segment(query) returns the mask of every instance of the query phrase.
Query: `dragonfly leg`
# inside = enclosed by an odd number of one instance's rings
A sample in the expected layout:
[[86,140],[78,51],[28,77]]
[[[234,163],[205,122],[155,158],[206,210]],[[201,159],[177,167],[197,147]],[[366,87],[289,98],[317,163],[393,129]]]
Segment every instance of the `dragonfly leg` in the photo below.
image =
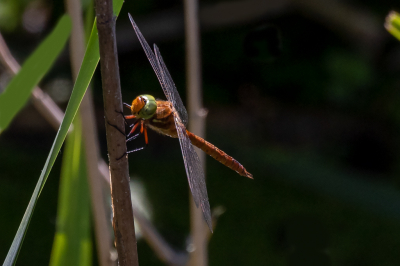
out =
[[145,125],[143,120],[138,120],[134,125],[128,136],[131,135],[138,127],[140,123],[141,127],[140,132],[133,136],[127,139],[126,142],[128,142],[131,140],[136,139],[139,135],[144,133],[146,145],[147,146],[143,147],[137,148],[133,150],[127,152],[119,158],[117,160],[121,159],[121,158],[127,154],[142,150],[146,147],[147,147],[148,142],[147,131],[146,125]]
[[122,135],[126,137],[126,134],[116,126],[112,124],[107,121],[108,124],[118,130]]
[[127,115],[123,117],[126,119],[133,119],[137,117],[133,115],[132,115]]
[[[122,157],[117,158],[117,160],[119,160],[125,156],[127,154],[142,150],[146,147],[147,147],[147,145],[144,147],[136,148],[136,149],[129,151],[128,151],[121,156]],[[126,140],[126,142],[127,142],[136,138],[141,134],[139,133],[135,135]]]
[[138,120],[134,125],[133,127],[127,136],[129,137],[137,128],[139,125],[141,120]]
[[135,149],[127,152],[127,154],[142,150],[146,147],[141,147],[136,149]]
[[[122,157],[117,158],[117,160],[119,160],[125,156],[126,155],[130,153],[131,153],[142,150],[146,147],[141,147],[139,148],[133,149],[135,150],[128,151],[121,156]],[[138,133],[137,135],[139,135]]]
[[144,126],[144,134],[146,147],[148,145],[148,141],[147,128],[148,127]]
[[[147,147],[147,143],[146,142],[146,146],[134,149],[135,150],[128,151],[123,155],[119,158],[116,159],[118,160],[120,159],[127,154],[142,150],[146,147]],[[139,133],[133,136],[128,139],[127,138],[127,142],[138,137],[141,133]]]
[[127,139],[126,142],[128,142],[137,138],[140,134],[141,133],[137,133],[137,134]]
[[[135,139],[141,134],[144,134],[144,139],[146,143],[146,146],[129,151],[126,153],[130,153],[142,150],[147,147],[147,145],[149,142],[149,140],[147,136],[147,129],[146,125],[145,125],[143,120],[141,120],[140,123],[140,132],[126,140],[127,143],[129,141]],[[137,122],[134,127],[135,128],[132,128],[131,132],[135,131],[135,129],[139,126],[139,122]]]
[[140,133],[143,133],[144,131],[144,123],[142,119],[141,122],[141,126]]
[[128,103],[123,103],[126,107],[131,108],[131,105],[127,104]]
[[146,124],[145,126],[143,119],[141,122],[141,128],[140,133],[144,133],[146,146],[148,145],[148,140],[147,129]]
[[127,120],[126,115],[125,117],[122,111],[117,111],[116,109],[115,112],[117,112],[117,113],[122,115],[124,119],[126,125],[127,123],[128,125],[126,118]]

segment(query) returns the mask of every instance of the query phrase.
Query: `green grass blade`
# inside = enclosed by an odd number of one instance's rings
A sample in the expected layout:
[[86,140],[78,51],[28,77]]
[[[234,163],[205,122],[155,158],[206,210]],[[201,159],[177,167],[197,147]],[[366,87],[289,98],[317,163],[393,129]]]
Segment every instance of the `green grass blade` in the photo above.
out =
[[[68,132],[68,130],[78,110],[80,104],[96,68],[100,58],[99,51],[99,47],[96,24],[94,23],[92,31],[84,58],[69,101],[64,118],[54,141],[43,169],[31,198],[28,206],[14,239],[3,265],[4,266],[14,265],[33,212],[36,203],[41,191],[54,163]],[[118,15],[123,3],[123,0],[114,1],[114,15]]]
[[[60,182],[58,206],[57,211],[56,231],[54,239],[50,262],[50,266],[63,266],[72,265],[87,266],[92,265],[92,242],[90,236],[90,193],[87,181],[87,176],[85,155],[82,137],[82,126],[79,113],[73,123],[74,129],[67,137],[64,150]],[[94,2],[90,1],[89,6],[86,11],[85,24],[85,39],[89,41],[94,19]]]
[[386,18],[385,24],[385,28],[395,37],[399,40],[400,40],[400,17],[399,13],[395,12],[396,11],[391,11]]
[[72,27],[70,17],[65,14],[59,21],[54,29],[51,33],[40,45],[30,57],[25,62],[21,69],[8,85],[4,92],[0,96],[0,133],[7,128],[9,124],[15,116],[28,100],[33,89],[48,71],[56,59],[63,49],[70,34]]
[[87,10],[85,16],[85,21],[84,25],[85,31],[85,38],[86,42],[90,37],[91,29],[93,27],[94,17],[94,0],[91,0],[87,8]]
[[63,155],[63,161],[62,165],[58,209],[56,231],[50,263],[51,266],[66,266],[70,265],[83,266],[91,265],[92,261],[92,244],[90,234],[90,193],[87,181],[85,155],[82,134],[82,129],[80,116],[76,115],[74,122],[74,130],[68,135]]

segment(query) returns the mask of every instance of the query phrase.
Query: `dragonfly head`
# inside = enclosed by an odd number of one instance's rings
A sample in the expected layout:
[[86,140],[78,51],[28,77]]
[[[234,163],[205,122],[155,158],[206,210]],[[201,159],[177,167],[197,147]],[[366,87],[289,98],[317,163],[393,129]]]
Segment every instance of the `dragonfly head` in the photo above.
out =
[[152,117],[156,112],[157,107],[157,103],[154,97],[150,95],[140,95],[134,99],[132,103],[131,108],[132,114],[136,116],[138,118],[144,119],[148,119]]

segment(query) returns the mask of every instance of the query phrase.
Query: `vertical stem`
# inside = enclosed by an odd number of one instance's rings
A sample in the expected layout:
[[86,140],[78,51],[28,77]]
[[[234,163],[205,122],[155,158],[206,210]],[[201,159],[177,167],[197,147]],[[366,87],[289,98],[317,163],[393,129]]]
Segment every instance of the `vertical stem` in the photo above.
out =
[[[82,120],[82,128],[85,148],[88,179],[92,206],[93,220],[95,227],[96,244],[99,263],[102,266],[108,266],[112,265],[111,256],[111,236],[109,230],[104,203],[104,197],[100,173],[98,169],[98,159],[99,150],[97,140],[98,140],[94,114],[94,110],[92,101],[91,91],[89,87],[84,97],[80,107],[80,113]],[[70,43],[70,50],[73,79],[75,80],[79,72],[85,50],[84,31],[83,26],[81,4],[80,0],[65,0],[67,13],[72,17],[72,31]]]
[[124,131],[125,127],[122,112],[122,99],[120,87],[119,71],[115,35],[115,20],[112,9],[112,0],[96,0],[96,8],[97,26],[99,39],[101,71],[105,112],[105,122],[107,138],[107,143],[109,159],[109,166],[111,178],[111,192],[113,211],[113,224],[116,248],[117,248],[119,265],[138,266],[137,245],[135,235],[129,183],[128,164]]
[[[203,138],[205,134],[205,117],[202,104],[201,73],[200,44],[200,38],[198,12],[198,4],[197,0],[185,0],[184,3],[185,28],[187,81],[188,108],[190,125],[188,130]],[[205,266],[208,264],[207,243],[206,226],[201,209],[196,207],[193,200],[191,198],[191,234],[194,248],[189,261],[189,265],[194,266]],[[196,152],[198,153],[204,169],[205,169],[205,154],[196,147]]]
[[[171,248],[165,240],[161,236],[149,220],[148,220],[133,208],[133,212],[137,222],[141,227],[143,233],[143,237],[154,250],[156,255],[164,262],[169,265],[186,265],[187,258],[187,254],[178,252]],[[32,102],[34,106],[45,119],[52,125],[55,130],[58,130],[64,116],[63,112],[51,98],[38,87],[36,87],[32,94]],[[0,60],[9,71],[14,75],[19,71],[20,66],[12,56],[0,32]],[[101,181],[105,184],[110,185],[109,172],[109,167],[100,157],[98,165],[98,170],[101,176]],[[89,135],[93,139],[97,139],[97,136]],[[82,102],[81,107],[82,109],[83,104]]]

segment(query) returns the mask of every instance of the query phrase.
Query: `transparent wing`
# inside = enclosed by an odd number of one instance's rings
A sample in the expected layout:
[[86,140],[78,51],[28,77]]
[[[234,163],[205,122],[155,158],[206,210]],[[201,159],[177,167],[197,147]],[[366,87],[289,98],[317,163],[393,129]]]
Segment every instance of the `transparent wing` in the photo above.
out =
[[175,116],[175,123],[179,139],[184,162],[189,185],[194,200],[197,207],[201,206],[202,211],[207,224],[212,232],[212,227],[210,207],[208,199],[207,191],[203,169],[199,158],[186,132],[186,128],[185,127],[178,117]]
[[155,44],[154,47],[155,55],[137,26],[130,14],[128,14],[133,27],[142,46],[154,70],[168,101],[169,101],[173,104],[175,119],[175,123],[179,139],[190,189],[197,207],[201,207],[206,221],[211,231],[212,231],[211,218],[211,214],[206,187],[204,174],[200,160],[186,132],[186,127],[188,120],[188,115],[170,74],[164,62],[157,46]]
[[170,100],[173,104],[176,111],[178,112],[182,122],[186,127],[187,125],[188,119],[188,115],[174,83],[170,74],[165,64],[158,48],[154,43],[154,49],[156,58],[159,63],[159,67],[161,74],[164,79],[165,88],[168,93],[171,100]]
[[[140,31],[133,19],[131,15],[128,13],[131,23],[150,63],[160,83],[166,97],[168,101],[172,103],[179,115],[184,125],[186,126],[188,119],[188,115],[169,72],[166,67],[163,61],[160,53],[157,47],[155,46],[156,55],[155,55]],[[163,80],[162,75],[164,75],[165,81]],[[160,65],[158,63],[160,59]]]

